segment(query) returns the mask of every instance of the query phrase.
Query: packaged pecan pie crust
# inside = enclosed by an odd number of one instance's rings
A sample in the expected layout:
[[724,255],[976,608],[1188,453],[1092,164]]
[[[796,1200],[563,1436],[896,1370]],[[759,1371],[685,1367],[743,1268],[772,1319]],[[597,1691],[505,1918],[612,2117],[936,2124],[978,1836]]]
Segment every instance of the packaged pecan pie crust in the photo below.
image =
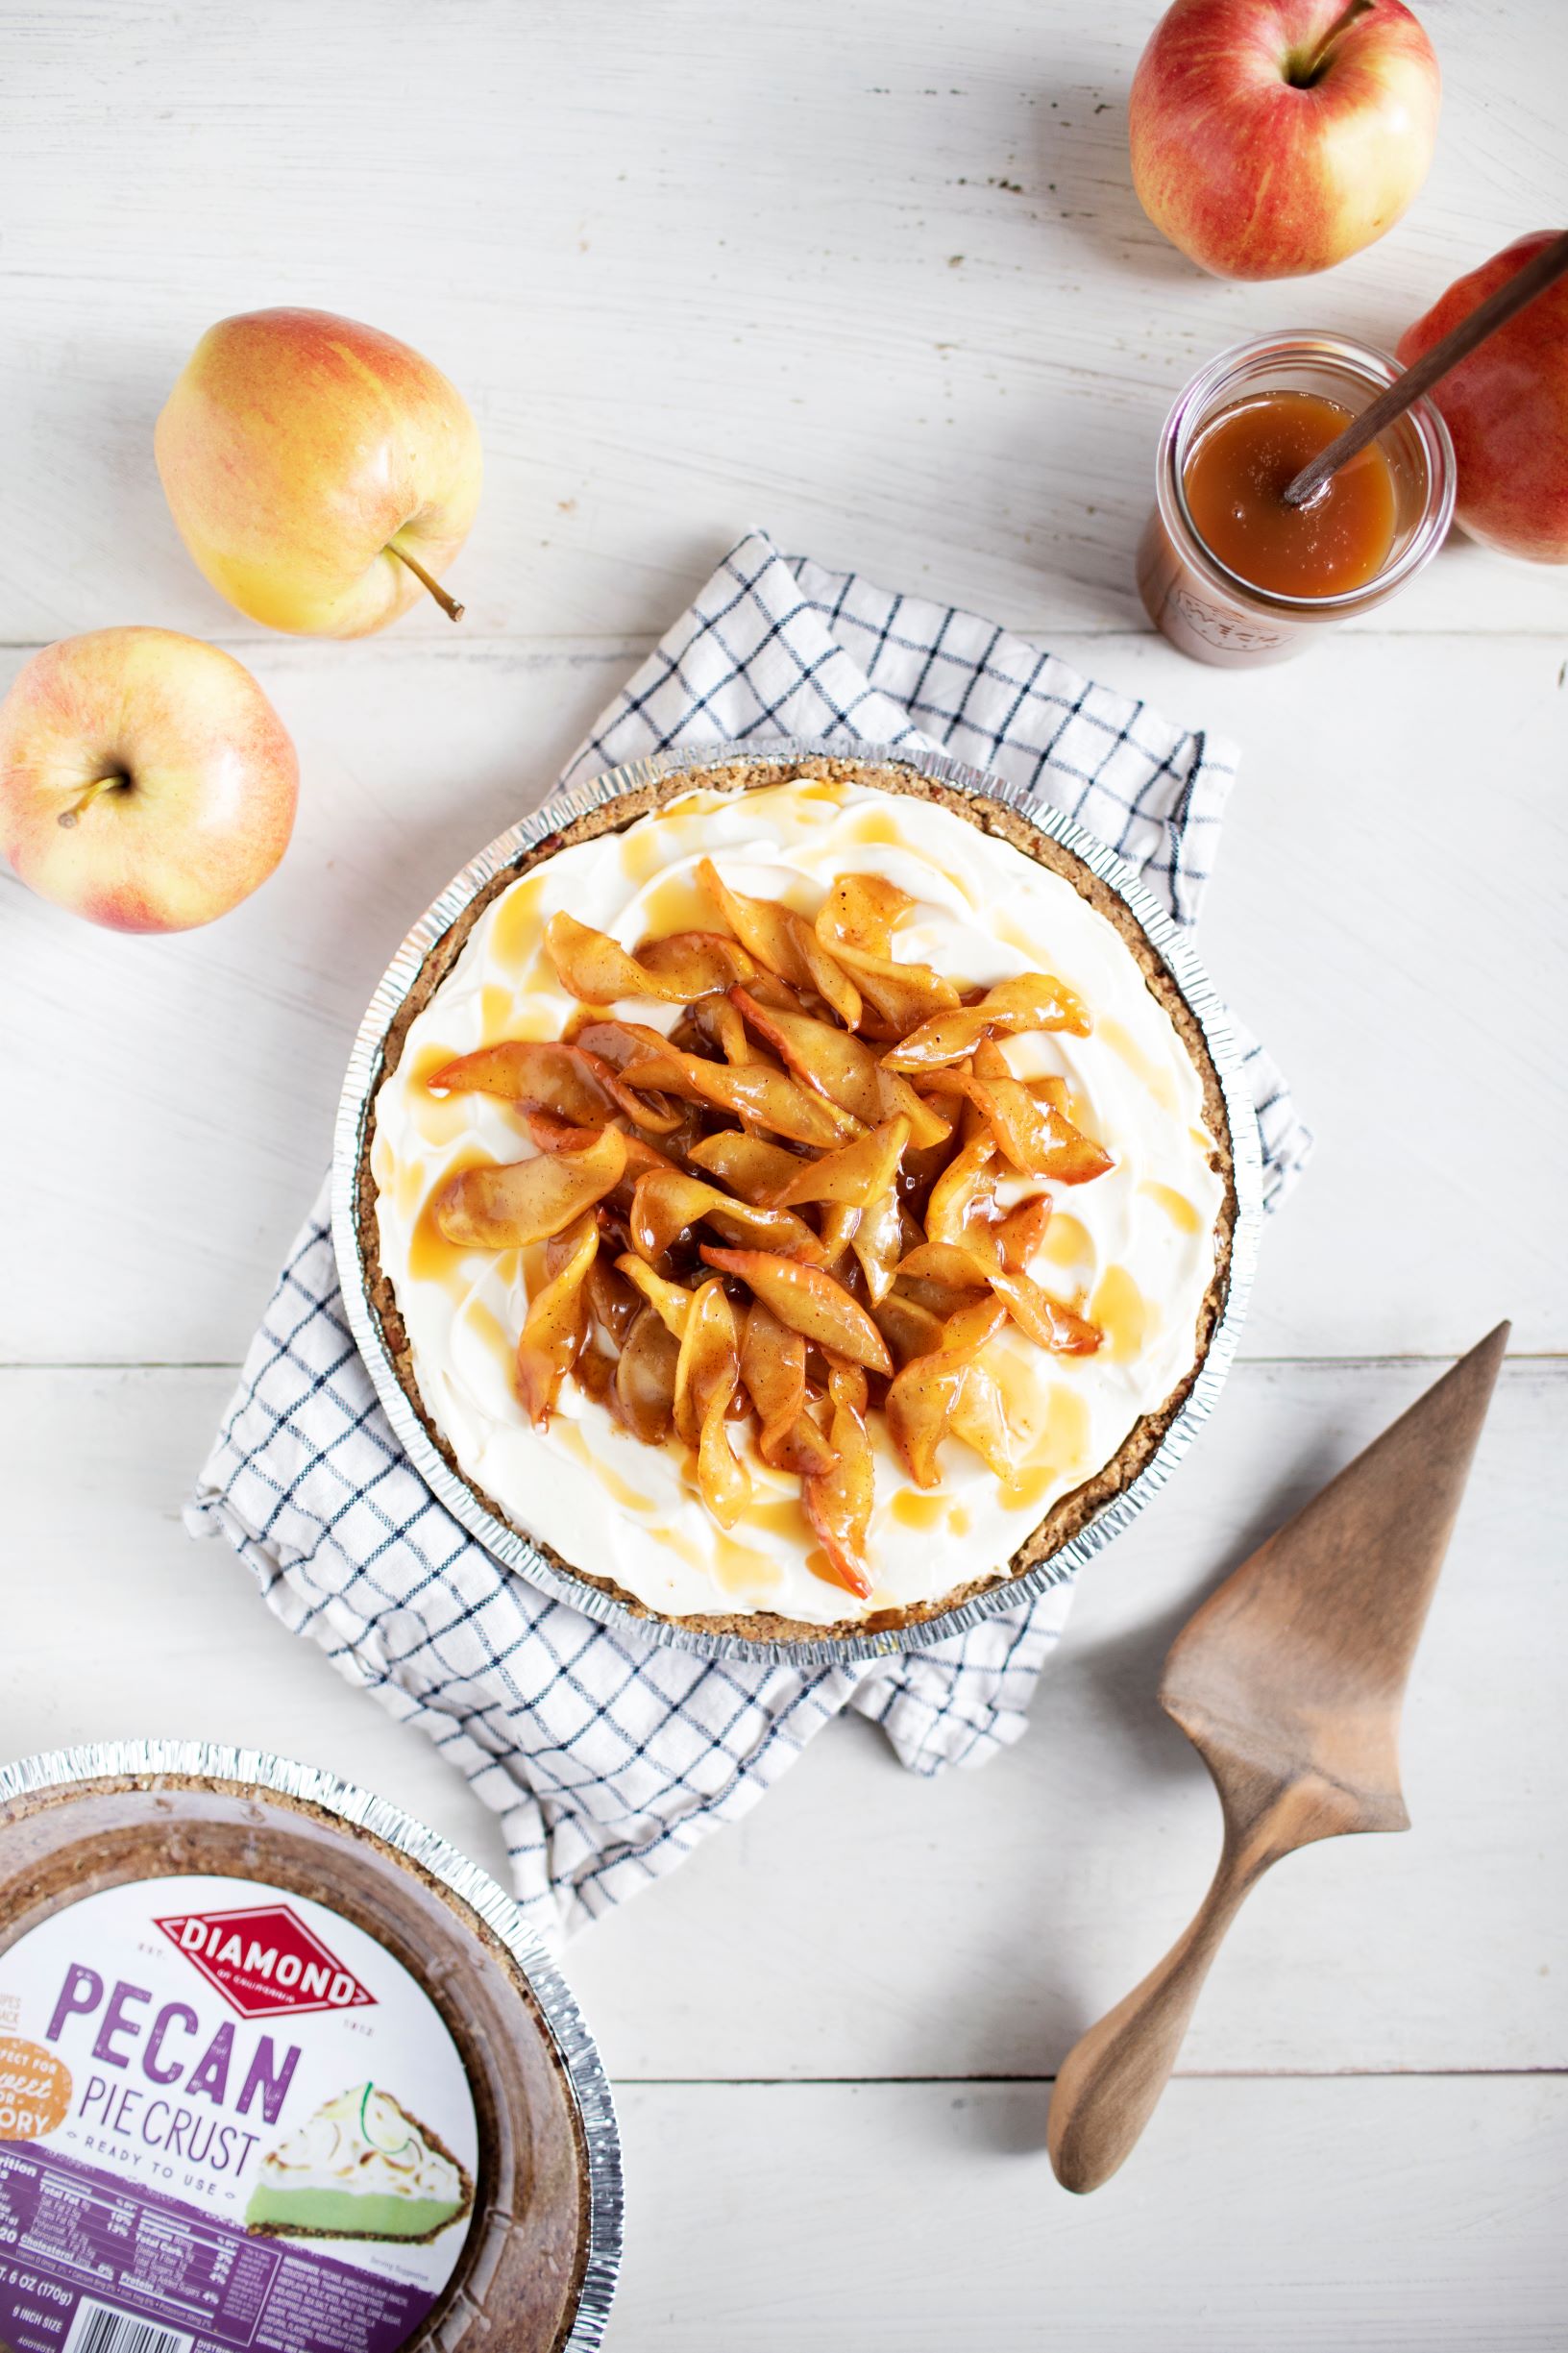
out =
[[692,765],[615,792],[523,844],[433,917],[375,1048],[338,1223],[347,1285],[371,1318],[370,1366],[446,1497],[480,1532],[508,1531],[577,1591],[676,1629],[761,1643],[906,1633],[1050,1565],[1156,1462],[1204,1375],[1236,1295],[1239,1173],[1256,1174],[1256,1129],[1239,1136],[1212,1034],[1123,890],[1009,800],[902,763],[820,755]]
[[310,1770],[225,1750],[130,1744],[31,1760],[0,1772],[0,2341],[16,2353],[387,2353],[405,2347],[543,2353],[600,2342],[619,2250],[620,2177],[613,2111],[590,2039],[559,1977],[495,1883],[390,1806]]

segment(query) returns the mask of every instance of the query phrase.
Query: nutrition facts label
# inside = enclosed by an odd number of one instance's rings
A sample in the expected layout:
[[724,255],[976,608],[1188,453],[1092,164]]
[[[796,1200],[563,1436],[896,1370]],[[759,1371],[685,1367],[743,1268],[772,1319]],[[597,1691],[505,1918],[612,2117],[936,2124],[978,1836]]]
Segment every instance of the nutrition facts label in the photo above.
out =
[[429,2293],[211,2222],[166,2198],[147,2198],[66,2157],[0,2143],[0,2341],[18,2353],[73,2353],[86,2344],[102,2353],[385,2353],[405,2342],[433,2302]]

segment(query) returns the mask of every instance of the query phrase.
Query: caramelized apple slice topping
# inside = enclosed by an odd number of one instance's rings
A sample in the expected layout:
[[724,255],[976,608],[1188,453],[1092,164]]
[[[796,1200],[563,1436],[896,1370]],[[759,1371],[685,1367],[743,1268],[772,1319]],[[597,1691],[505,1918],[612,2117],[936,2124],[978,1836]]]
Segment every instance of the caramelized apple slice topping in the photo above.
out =
[[[917,1483],[935,1485],[944,1440],[968,1444],[1000,1480],[1015,1467],[1002,1392],[983,1351],[1008,1322],[1049,1354],[1089,1354],[1102,1343],[1097,1327],[1032,1277],[1052,1210],[1043,1190],[1004,1209],[1000,1184],[1086,1185],[1112,1166],[1111,1156],[1078,1126],[1065,1080],[1015,1075],[1000,1041],[1030,1032],[1089,1032],[1083,1004],[1051,974],[1028,973],[978,993],[894,953],[897,930],[917,902],[885,876],[841,875],[812,922],[792,907],[734,891],[708,860],[698,870],[718,925],[643,940],[634,955],[607,934],[558,913],[545,935],[564,988],[594,1010],[643,997],[677,1009],[671,1031],[591,1010],[560,1041],[506,1041],[447,1063],[429,1083],[433,1092],[488,1092],[519,1108],[538,1157],[453,1176],[432,1205],[439,1231],[460,1246],[497,1250],[545,1242],[544,1272],[519,1339],[516,1384],[526,1412],[544,1426],[570,1376],[645,1443],[686,1442],[705,1507],[727,1529],[747,1507],[751,1484],[732,1424],[749,1423],[763,1461],[798,1479],[818,1571],[862,1602],[873,1590],[868,1540],[874,1507],[873,1405]],[[699,1284],[674,1279],[699,1258],[707,1271]]]
[[664,984],[661,993],[668,1001],[688,1004],[756,977],[757,965],[742,944],[719,931],[690,930],[642,942],[636,959],[642,968]]
[[978,1054],[974,1071],[944,1069],[931,1073],[928,1084],[965,1096],[979,1112],[1003,1154],[1020,1173],[1072,1185],[1089,1182],[1112,1168],[1112,1157],[1096,1142],[1080,1132],[1049,1099],[1036,1094],[1027,1083],[1008,1073],[981,1076]]
[[1041,1248],[1052,1213],[1052,1203],[1049,1195],[1041,1194],[1017,1205],[994,1230],[994,1238],[1001,1264],[1010,1271],[1021,1272]]
[[689,1288],[661,1275],[642,1258],[626,1252],[615,1261],[617,1270],[652,1309],[676,1342],[684,1338],[694,1295]]
[[758,1062],[737,1066],[717,1064],[662,1043],[660,1050],[629,1065],[624,1074],[627,1084],[705,1103],[787,1139],[819,1149],[830,1149],[857,1134],[859,1123],[847,1114],[798,1086],[783,1072]]
[[632,1202],[630,1231],[635,1251],[656,1265],[677,1237],[701,1220],[729,1239],[763,1248],[786,1257],[817,1261],[822,1256],[821,1242],[806,1222],[787,1210],[757,1210],[700,1179],[673,1169],[657,1170],[638,1181]]
[[1089,1036],[1091,1024],[1080,998],[1052,975],[1029,972],[996,985],[977,1003],[926,1019],[904,1036],[885,1058],[888,1067],[902,1071],[928,1071],[965,1059],[987,1034],[1016,1034],[1043,1031],[1066,1031],[1078,1036]]
[[[543,1154],[579,1153],[591,1147],[600,1131],[598,1127],[583,1128],[572,1126],[552,1113],[529,1107],[523,1115],[531,1140]],[[666,1153],[632,1127],[620,1130],[625,1145],[625,1179],[632,1181],[656,1169],[674,1169],[674,1164]]]
[[546,1110],[576,1126],[601,1126],[615,1109],[636,1113],[635,1099],[619,1091],[614,1071],[577,1045],[556,1041],[505,1041],[449,1062],[426,1082],[432,1092],[481,1092],[514,1102],[526,1108]]
[[838,878],[816,919],[815,931],[821,947],[849,971],[863,998],[870,1004],[882,1027],[890,1027],[895,1037],[945,1007],[956,1007],[961,1000],[956,986],[924,964],[897,962],[892,955],[893,934],[900,918],[916,903],[912,896],[882,876],[861,873]]
[[734,934],[759,964],[793,987],[809,991],[821,997],[849,1029],[858,1024],[861,1009],[859,994],[852,981],[820,944],[811,923],[796,912],[775,902],[754,898],[729,889],[710,860],[702,859],[698,870],[698,878]]
[[867,1312],[844,1287],[819,1267],[761,1249],[717,1249],[703,1244],[701,1259],[723,1273],[736,1275],[787,1325],[831,1357],[844,1359],[886,1375],[894,1370],[885,1341]]
[[938,1448],[953,1426],[953,1416],[977,1354],[1003,1326],[1006,1311],[999,1302],[991,1300],[959,1311],[944,1321],[937,1349],[912,1357],[892,1382],[888,1391],[887,1411],[890,1434],[915,1483],[926,1490],[939,1484]]
[[1004,1302],[1012,1317],[1037,1346],[1051,1353],[1078,1356],[1094,1354],[1102,1346],[1103,1336],[1098,1327],[1063,1302],[1054,1299],[1027,1274],[1010,1270],[994,1258],[984,1264],[984,1276],[998,1298]]
[[886,877],[870,872],[857,872],[836,878],[816,919],[817,935],[833,953],[841,946],[881,958],[891,957],[893,937],[898,923],[918,903],[913,895]]
[[940,1349],[944,1318],[898,1290],[891,1292],[874,1310],[874,1319],[888,1343],[894,1364],[901,1370],[912,1359]]
[[558,1235],[583,1212],[607,1195],[620,1181],[626,1165],[626,1138],[615,1127],[604,1127],[583,1150],[536,1157],[518,1164],[470,1168],[451,1179],[434,1199],[433,1219],[446,1239],[460,1247],[494,1250],[516,1248]]
[[690,932],[674,935],[659,943],[655,959],[633,955],[606,934],[580,922],[566,912],[557,912],[546,925],[545,942],[562,986],[574,995],[593,1005],[610,1005],[627,999],[648,998],[680,1004],[750,977],[756,967],[742,946],[717,933]]
[[720,1130],[695,1143],[685,1156],[689,1164],[713,1176],[723,1188],[754,1207],[763,1207],[784,1190],[801,1169],[812,1165],[794,1152],[740,1131]]
[[560,1238],[569,1245],[561,1262],[530,1302],[518,1346],[516,1365],[519,1396],[530,1422],[547,1427],[563,1381],[584,1345],[588,1331],[587,1281],[599,1251],[600,1234],[591,1210],[578,1217]]
[[754,1296],[747,1307],[742,1332],[740,1377],[760,1422],[759,1449],[764,1460],[777,1467],[781,1450],[805,1408],[807,1349],[802,1336],[780,1321],[760,1297]]
[[899,1115],[909,1120],[912,1143],[921,1148],[945,1141],[951,1134],[951,1120],[917,1093],[907,1079],[885,1068],[866,1042],[831,1024],[790,1008],[763,1002],[755,990],[736,989],[729,993],[749,1026],[773,1049],[797,1080],[869,1126]]
[[677,1359],[674,1406],[675,1429],[684,1440],[698,1451],[698,1483],[705,1505],[723,1528],[732,1527],[750,1497],[750,1479],[732,1452],[726,1413],[740,1379],[740,1339],[735,1311],[720,1281],[709,1281],[696,1293]]
[[882,1116],[882,1092],[876,1057],[863,1042],[833,1023],[759,1001],[755,994],[739,986],[731,992],[732,1001],[748,1025],[770,1045],[801,1083],[869,1126]]
[[877,1126],[870,1134],[812,1163],[803,1164],[774,1197],[773,1207],[792,1208],[810,1203],[833,1203],[863,1210],[879,1198],[892,1196],[904,1149],[909,1142],[909,1122],[897,1116]]
[[653,1307],[643,1308],[616,1361],[614,1383],[615,1410],[635,1437],[648,1445],[667,1442],[674,1431],[674,1406],[679,1344]]
[[802,1480],[802,1504],[810,1526],[817,1536],[833,1581],[860,1600],[870,1599],[872,1589],[866,1547],[874,1499],[874,1459],[866,1422],[868,1388],[865,1371],[856,1366],[835,1366],[828,1377],[832,1412],[827,1440],[833,1459],[821,1470],[808,1472]]
[[[624,1345],[644,1305],[642,1297],[618,1270],[611,1257],[616,1245],[601,1221],[600,1228],[601,1246],[589,1270],[586,1290],[591,1318],[603,1330],[617,1349]],[[596,1219],[601,1219],[602,1212],[596,1212]]]
[[904,1249],[904,1223],[896,1190],[892,1189],[871,1200],[860,1213],[850,1238],[850,1246],[859,1264],[872,1307],[878,1305],[893,1288],[896,1267]]

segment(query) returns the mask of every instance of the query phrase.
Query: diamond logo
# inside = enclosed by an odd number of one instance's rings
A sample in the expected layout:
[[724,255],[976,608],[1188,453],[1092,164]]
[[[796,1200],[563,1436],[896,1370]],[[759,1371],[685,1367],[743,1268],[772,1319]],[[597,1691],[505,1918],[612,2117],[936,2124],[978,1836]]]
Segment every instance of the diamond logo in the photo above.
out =
[[262,1906],[159,1918],[155,1924],[240,2016],[249,2019],[374,2006],[375,1998],[286,1903]]

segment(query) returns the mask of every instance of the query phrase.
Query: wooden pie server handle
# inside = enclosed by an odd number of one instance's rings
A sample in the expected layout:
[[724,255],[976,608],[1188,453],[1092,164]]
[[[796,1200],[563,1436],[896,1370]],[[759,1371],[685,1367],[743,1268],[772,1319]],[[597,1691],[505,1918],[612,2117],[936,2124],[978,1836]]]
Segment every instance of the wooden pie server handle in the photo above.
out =
[[1118,2169],[1137,2143],[1168,2079],[1212,1960],[1242,1899],[1259,1875],[1227,1848],[1204,1902],[1187,1930],[1140,1984],[1083,2035],[1069,2052],[1058,2074],[1048,2116],[1047,2147],[1056,2176],[1068,2191],[1081,2194],[1095,2190]]

